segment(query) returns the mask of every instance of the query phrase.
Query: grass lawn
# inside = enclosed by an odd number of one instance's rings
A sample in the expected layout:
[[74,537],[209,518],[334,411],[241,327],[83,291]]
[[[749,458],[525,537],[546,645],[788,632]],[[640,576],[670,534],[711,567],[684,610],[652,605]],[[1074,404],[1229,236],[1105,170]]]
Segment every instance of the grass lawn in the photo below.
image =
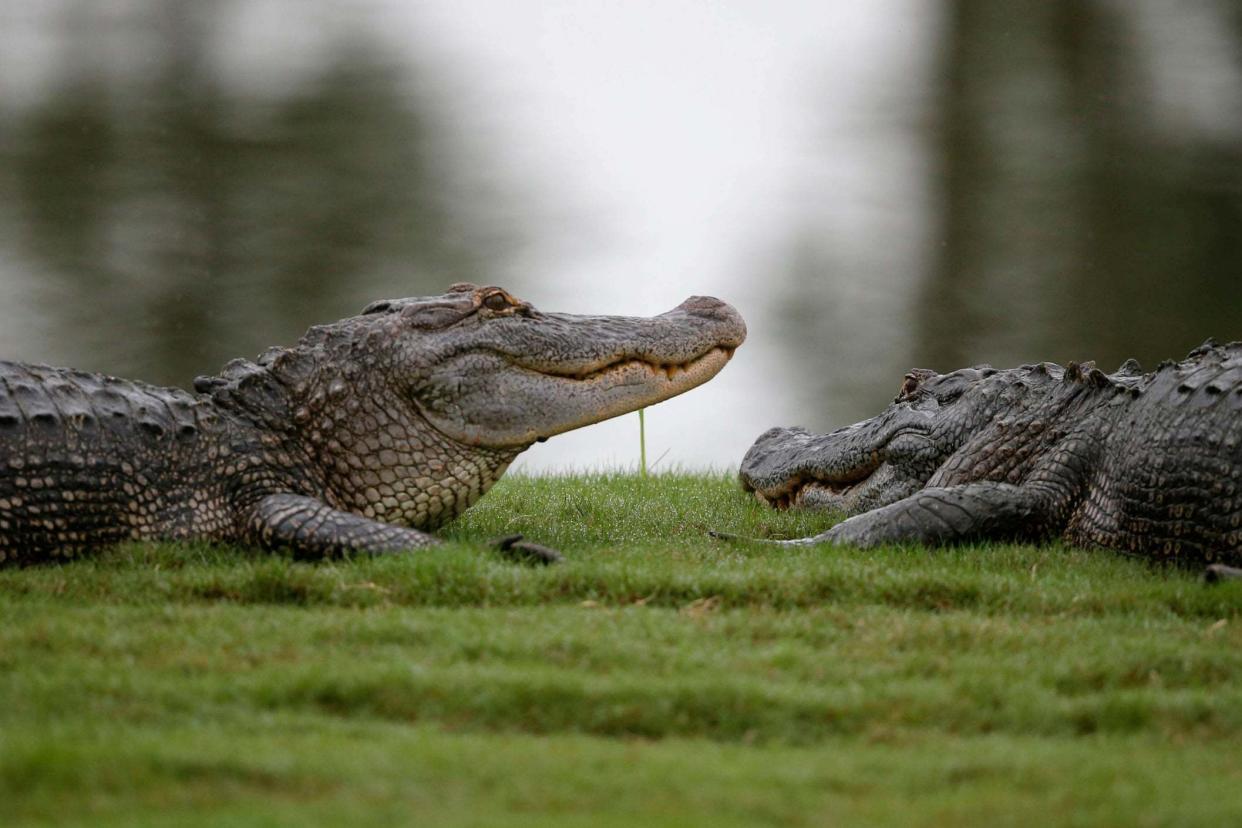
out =
[[[764,511],[723,475],[508,477],[461,521],[442,532],[449,546],[404,557],[309,564],[228,548],[131,546],[67,565],[0,569],[0,825],[393,824],[448,825],[812,825],[850,823],[905,825],[1224,825],[1242,822],[1242,582],[1205,587],[1193,575],[1114,555],[1059,547],[983,546],[946,550],[779,549],[709,540],[708,527],[754,535],[795,536],[825,529],[829,516]],[[564,551],[567,563],[542,570],[513,565],[482,549],[485,539],[515,531]]]

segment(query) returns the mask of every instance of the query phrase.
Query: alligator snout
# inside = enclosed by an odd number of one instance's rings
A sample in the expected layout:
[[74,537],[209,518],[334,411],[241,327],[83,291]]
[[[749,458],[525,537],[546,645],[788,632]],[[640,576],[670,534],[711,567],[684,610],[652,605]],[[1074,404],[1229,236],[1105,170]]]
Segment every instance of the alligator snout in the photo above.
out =
[[711,296],[691,296],[664,316],[674,316],[684,314],[713,323],[713,330],[720,346],[731,348],[739,347],[745,339],[747,331],[745,323],[740,314],[728,303]]
[[811,433],[802,427],[774,427],[760,435],[744,457],[739,470],[739,477],[745,491],[782,489],[798,476],[798,465]]
[[676,309],[702,316],[721,319],[740,318],[736,311],[728,304],[714,297],[706,296],[692,296],[683,301]]

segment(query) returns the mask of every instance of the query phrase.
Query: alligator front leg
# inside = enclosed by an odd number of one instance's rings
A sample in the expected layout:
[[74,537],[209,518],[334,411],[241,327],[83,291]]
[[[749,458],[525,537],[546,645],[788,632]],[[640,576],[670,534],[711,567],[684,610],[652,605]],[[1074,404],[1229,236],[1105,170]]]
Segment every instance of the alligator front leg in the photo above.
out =
[[1045,491],[1031,487],[991,482],[977,482],[955,486],[927,488],[887,506],[852,517],[816,536],[781,542],[787,545],[846,544],[865,548],[900,543],[948,544],[976,540],[1021,538],[1029,539],[1046,537],[1049,533],[1052,500]]
[[401,552],[438,544],[439,540],[429,534],[380,522],[334,508],[314,498],[287,493],[265,496],[249,512],[243,531],[245,540],[264,548],[289,550],[298,558],[320,558],[352,553],[375,555]]
[[[249,513],[243,532],[245,541],[265,548],[290,550],[296,557],[314,559],[350,554],[378,555],[398,553],[440,544],[440,539],[426,533],[377,521],[333,508],[315,498],[287,493],[265,496]],[[521,535],[500,538],[490,544],[503,556],[516,562],[532,564],[558,563],[563,559],[556,551],[523,540]]]

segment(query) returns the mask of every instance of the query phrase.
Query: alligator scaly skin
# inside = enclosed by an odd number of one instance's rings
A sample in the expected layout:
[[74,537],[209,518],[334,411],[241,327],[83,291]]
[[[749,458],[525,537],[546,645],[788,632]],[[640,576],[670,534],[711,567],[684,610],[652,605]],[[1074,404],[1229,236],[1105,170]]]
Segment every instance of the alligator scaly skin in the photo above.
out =
[[[312,557],[337,554],[399,552],[438,543],[428,532],[459,515],[488,490],[520,452],[537,440],[652,404],[704,383],[720,370],[745,337],[745,324],[733,308],[711,297],[693,297],[664,315],[641,318],[542,313],[499,288],[459,284],[440,296],[375,302],[357,316],[311,329],[293,348],[272,348],[256,361],[234,360],[218,376],[197,378],[194,393],[60,368],[0,361],[0,561],[34,561],[72,555],[123,541],[190,540],[247,544]],[[509,543],[500,550],[522,560],[556,558],[537,544]]]

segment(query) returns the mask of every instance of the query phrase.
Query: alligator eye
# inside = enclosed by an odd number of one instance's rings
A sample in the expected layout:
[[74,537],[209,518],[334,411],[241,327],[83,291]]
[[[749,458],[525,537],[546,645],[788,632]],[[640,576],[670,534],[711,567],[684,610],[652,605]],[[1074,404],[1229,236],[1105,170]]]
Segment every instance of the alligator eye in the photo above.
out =
[[915,392],[919,386],[919,379],[912,374],[907,374],[905,377],[899,393],[899,397],[907,397]]
[[391,300],[379,300],[368,305],[362,310],[362,315],[369,315],[386,312],[391,309],[393,304]]
[[502,293],[497,292],[488,295],[484,299],[482,304],[487,308],[494,311],[500,311],[510,308],[510,303],[506,296]]
[[401,312],[401,316],[413,327],[426,330],[436,330],[449,327],[461,319],[464,313],[462,309],[443,305],[408,305]]

